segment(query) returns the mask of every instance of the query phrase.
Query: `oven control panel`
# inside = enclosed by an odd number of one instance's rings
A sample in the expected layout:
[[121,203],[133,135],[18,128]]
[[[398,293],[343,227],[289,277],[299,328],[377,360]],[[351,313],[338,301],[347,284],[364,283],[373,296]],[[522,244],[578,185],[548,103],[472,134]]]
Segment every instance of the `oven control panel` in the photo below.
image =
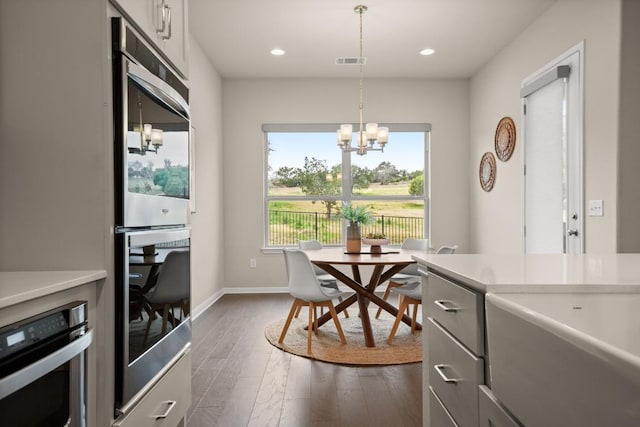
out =
[[22,325],[12,328],[10,325],[8,331],[0,333],[0,358],[17,351],[23,348],[36,343],[41,340],[46,339],[66,330],[68,328],[68,324],[63,314],[59,312],[44,318]]
[[0,328],[0,364],[4,364],[11,356],[24,350],[28,352],[28,349],[61,335],[65,335],[77,325],[77,312],[86,310],[86,305],[83,303],[72,303],[70,304],[15,323],[4,327]]

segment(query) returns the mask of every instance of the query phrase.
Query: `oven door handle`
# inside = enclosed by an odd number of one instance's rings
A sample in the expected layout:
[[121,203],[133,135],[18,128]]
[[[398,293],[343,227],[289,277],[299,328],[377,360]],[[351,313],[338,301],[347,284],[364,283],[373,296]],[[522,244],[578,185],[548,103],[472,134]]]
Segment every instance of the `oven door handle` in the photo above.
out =
[[127,61],[126,69],[127,75],[146,91],[150,95],[158,101],[172,109],[179,115],[188,120],[190,119],[190,109],[186,100],[174,89],[168,84],[144,68],[130,61]]
[[89,329],[87,332],[65,346],[37,361],[1,379],[0,380],[0,400],[7,396],[49,373],[61,365],[71,360],[88,348],[92,341],[93,337],[93,330]]

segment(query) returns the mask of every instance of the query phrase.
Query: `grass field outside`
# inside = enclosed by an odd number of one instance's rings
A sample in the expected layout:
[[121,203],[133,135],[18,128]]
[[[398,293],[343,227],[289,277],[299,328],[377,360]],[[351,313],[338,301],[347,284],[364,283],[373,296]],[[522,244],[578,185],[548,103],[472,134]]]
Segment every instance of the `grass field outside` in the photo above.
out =
[[[298,240],[319,239],[324,245],[338,245],[342,243],[342,220],[338,217],[339,211],[333,208],[329,217],[325,205],[321,201],[301,200],[277,200],[278,196],[306,196],[297,188],[276,188],[269,191],[270,198],[277,199],[269,201],[269,246],[281,246],[296,245]],[[374,224],[362,226],[363,236],[370,232],[384,232],[393,244],[401,244],[407,237],[424,238],[424,203],[423,199],[405,200],[391,200],[394,195],[408,196],[408,183],[404,183],[383,185],[374,184],[365,192],[358,193],[358,196],[387,196],[390,200],[356,200],[352,202],[355,206],[365,205],[375,218]]]

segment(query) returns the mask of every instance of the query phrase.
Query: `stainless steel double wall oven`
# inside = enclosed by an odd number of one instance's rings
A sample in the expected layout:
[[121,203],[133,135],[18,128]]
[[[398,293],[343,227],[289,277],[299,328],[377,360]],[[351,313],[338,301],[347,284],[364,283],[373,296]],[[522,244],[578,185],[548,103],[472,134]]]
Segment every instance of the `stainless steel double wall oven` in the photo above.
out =
[[125,412],[188,347],[191,339],[190,299],[190,231],[188,224],[190,189],[190,115],[187,86],[123,18],[112,18],[115,186],[116,348],[116,414]]

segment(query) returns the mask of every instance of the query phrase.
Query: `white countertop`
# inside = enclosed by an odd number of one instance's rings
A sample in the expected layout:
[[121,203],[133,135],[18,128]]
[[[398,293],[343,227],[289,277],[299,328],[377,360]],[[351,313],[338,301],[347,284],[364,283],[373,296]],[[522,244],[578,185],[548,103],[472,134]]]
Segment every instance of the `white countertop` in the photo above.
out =
[[413,257],[419,263],[426,264],[429,269],[450,277],[482,292],[589,292],[606,293],[617,292],[640,293],[640,254],[614,254],[598,255],[594,254],[572,255],[530,255],[508,254],[469,254],[435,255],[426,254]]
[[0,272],[0,309],[16,304],[58,292],[95,281],[106,277],[106,270],[88,270],[86,271],[50,271]]

